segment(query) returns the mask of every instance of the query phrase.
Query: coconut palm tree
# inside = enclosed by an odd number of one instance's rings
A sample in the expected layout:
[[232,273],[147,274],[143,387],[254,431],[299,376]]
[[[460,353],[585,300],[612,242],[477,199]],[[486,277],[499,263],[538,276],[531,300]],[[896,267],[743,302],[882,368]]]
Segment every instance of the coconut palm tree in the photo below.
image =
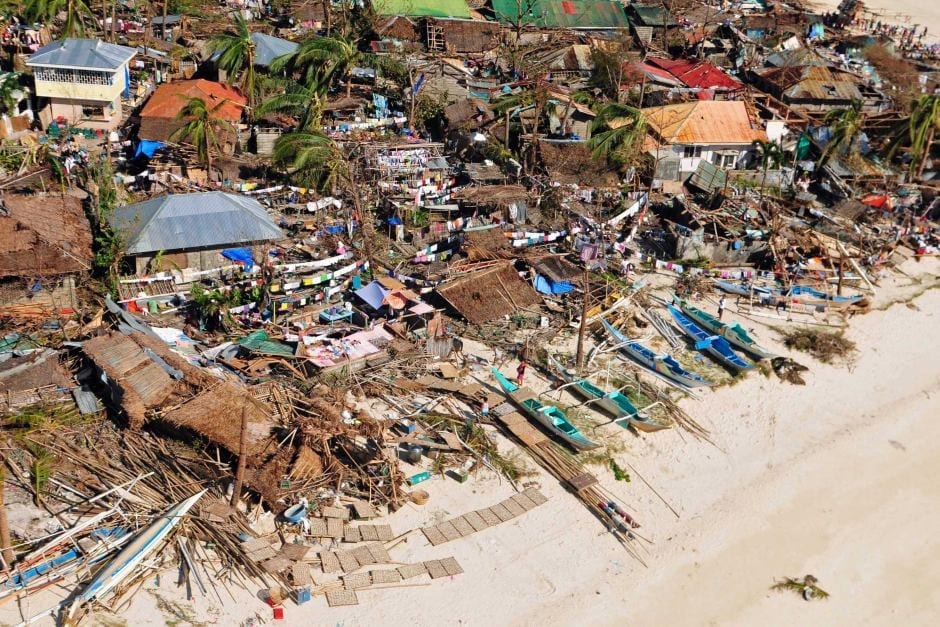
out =
[[[38,22],[53,23],[58,15],[64,12],[66,17],[60,32],[61,37],[83,37],[87,26],[96,24],[96,18],[86,0],[27,0],[23,8],[23,14],[28,20]],[[97,28],[91,28],[92,32],[96,32]]]
[[915,178],[921,178],[932,147],[940,127],[940,95],[923,95],[913,100],[911,107],[911,114],[906,118],[895,128],[888,147],[887,158],[892,158],[901,147],[907,148],[912,158],[911,165],[911,172],[916,172]]
[[272,154],[272,161],[274,165],[287,171],[294,183],[323,190],[330,190],[344,175],[345,163],[339,147],[330,139],[318,131],[310,130],[301,130],[281,135],[275,142]]
[[[289,75],[297,76],[301,82],[310,87],[316,86],[325,93],[334,79],[344,76],[348,72],[351,78],[351,72],[361,53],[352,42],[340,38],[326,37],[317,37],[303,43],[293,52],[275,59],[270,66],[273,71],[284,71]],[[347,80],[347,96],[351,91],[351,85]]]
[[773,168],[779,168],[783,162],[784,154],[781,146],[778,141],[774,140],[770,141],[755,140],[752,145],[756,152],[762,171],[762,175],[759,200],[759,206],[763,205],[766,181],[768,169]]
[[258,74],[255,66],[256,54],[256,47],[247,21],[240,12],[236,14],[234,31],[230,31],[216,36],[209,41],[208,50],[212,53],[219,53],[217,64],[218,68],[224,70],[231,81],[239,86],[248,99],[248,106],[253,115],[257,93]]
[[297,129],[304,131],[313,131],[319,128],[325,102],[325,96],[317,86],[310,87],[301,83],[291,82],[283,92],[272,96],[260,104],[257,111],[259,115],[275,112],[288,114],[298,120]]
[[612,102],[601,106],[598,110],[592,126],[592,136],[589,142],[594,158],[603,157],[616,164],[624,165],[630,162],[646,135],[647,123],[641,110],[629,105]]
[[820,167],[825,165],[833,155],[840,154],[851,150],[858,135],[861,131],[865,116],[862,110],[862,102],[854,99],[849,107],[832,109],[825,114],[824,120],[831,130],[831,137],[824,149],[819,162]]
[[194,97],[188,99],[185,105],[176,116],[176,120],[187,120],[183,126],[172,133],[170,137],[171,141],[189,141],[196,149],[198,159],[206,165],[207,170],[211,175],[212,165],[212,153],[220,151],[221,135],[226,132],[235,135],[237,131],[232,124],[219,115],[220,108],[226,104],[229,100],[224,100],[210,109],[202,98]]

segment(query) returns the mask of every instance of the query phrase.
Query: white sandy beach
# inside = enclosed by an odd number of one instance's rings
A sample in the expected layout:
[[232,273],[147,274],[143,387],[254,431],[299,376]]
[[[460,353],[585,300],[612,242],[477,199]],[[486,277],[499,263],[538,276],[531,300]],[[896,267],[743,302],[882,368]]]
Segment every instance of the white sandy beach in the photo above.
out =
[[[874,14],[874,19],[891,24],[895,24],[907,27],[917,24],[921,27],[926,26],[928,30],[927,40],[935,43],[940,41],[940,3],[929,0],[863,0],[867,10]],[[820,11],[833,11],[837,9],[842,0],[810,0],[810,5]]]
[[[390,550],[393,559],[404,563],[455,556],[465,571],[459,576],[382,590],[360,591],[358,607],[328,608],[322,595],[303,606],[286,603],[284,625],[742,625],[928,625],[940,614],[940,539],[935,532],[940,515],[940,456],[936,452],[940,434],[940,290],[930,289],[914,300],[854,318],[848,336],[857,342],[861,352],[852,367],[821,365],[803,353],[791,356],[811,367],[803,387],[753,373],[736,385],[702,393],[702,401],[683,401],[690,414],[710,428],[716,447],[675,430],[636,437],[624,432],[628,450],[616,459],[632,465],[681,514],[679,519],[640,481],[616,483],[608,471],[592,467],[606,487],[631,506],[652,544],[643,556],[648,568],[636,562],[572,496],[544,473],[535,478],[550,501],[509,522],[433,548],[419,532]],[[186,603],[170,569],[157,582],[152,575],[117,616],[98,611],[90,624],[127,625],[203,624],[236,625],[254,616],[271,621],[271,611],[254,593],[234,590],[236,601],[223,588]],[[496,503],[514,493],[512,487],[482,472],[463,485],[440,477],[420,485],[432,495],[426,506],[407,505],[387,520],[397,534]],[[768,590],[776,578],[814,574],[832,598],[812,603]],[[909,298],[933,282],[940,264],[927,259],[905,269],[932,275],[924,284],[902,278],[878,297]],[[783,350],[770,330],[747,321],[769,348]],[[0,610],[0,621],[8,625],[20,620],[12,604]],[[27,615],[50,603],[47,595],[31,599]]]

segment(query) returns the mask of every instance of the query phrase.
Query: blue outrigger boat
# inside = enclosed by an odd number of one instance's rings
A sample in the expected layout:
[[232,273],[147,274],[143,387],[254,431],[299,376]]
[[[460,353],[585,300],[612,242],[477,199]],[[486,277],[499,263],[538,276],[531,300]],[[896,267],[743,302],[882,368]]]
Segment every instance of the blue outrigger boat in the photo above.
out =
[[583,451],[597,449],[600,445],[586,438],[568,419],[562,410],[552,405],[544,405],[530,389],[518,386],[510,381],[494,367],[491,372],[505,394],[531,419],[535,421],[577,451]]
[[632,425],[639,431],[652,432],[670,428],[671,424],[666,424],[655,420],[635,406],[628,396],[619,391],[607,392],[585,379],[578,378],[575,373],[567,369],[551,355],[550,360],[561,379],[580,397],[599,408],[614,418],[614,422],[625,429]]
[[736,323],[726,324],[715,317],[691,305],[674,295],[673,299],[686,315],[703,328],[726,339],[731,345],[759,359],[767,359],[775,357],[775,355],[757,344],[740,324]]
[[750,369],[754,367],[736,354],[726,339],[718,335],[711,335],[694,322],[673,305],[667,305],[668,309],[684,334],[695,342],[695,348],[710,355],[725,366],[737,371]]
[[667,354],[659,355],[635,341],[630,340],[611,325],[606,320],[602,320],[604,327],[619,345],[619,350],[621,354],[631,359],[648,370],[683,388],[710,386],[712,383],[700,375],[687,370],[671,356]]

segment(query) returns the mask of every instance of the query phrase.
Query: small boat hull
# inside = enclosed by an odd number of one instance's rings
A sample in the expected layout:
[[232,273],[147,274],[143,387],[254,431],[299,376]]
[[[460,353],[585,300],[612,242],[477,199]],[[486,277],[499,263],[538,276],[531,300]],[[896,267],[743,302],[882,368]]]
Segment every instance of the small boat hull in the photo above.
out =
[[517,386],[503,376],[495,367],[491,372],[503,391],[524,414],[570,446],[577,452],[597,449],[600,445],[588,439],[575,427],[569,422],[563,411],[554,406],[542,404],[530,390]]
[[718,362],[735,371],[740,371],[752,369],[752,365],[740,358],[733,350],[728,342],[722,336],[711,335],[692,321],[673,305],[666,305],[668,309],[684,334],[694,342],[697,349],[715,358]]
[[75,600],[70,611],[70,617],[82,605],[102,598],[129,577],[146,558],[159,547],[181,520],[207,491],[203,490],[167,510],[164,514],[156,518],[153,523],[141,532],[117,555],[99,571]]
[[602,323],[610,335],[621,345],[619,349],[622,354],[650,371],[674,384],[684,388],[705,387],[713,384],[699,375],[685,369],[673,358],[669,355],[659,355],[637,342],[632,342],[605,320]]
[[675,297],[675,301],[686,315],[703,328],[722,337],[731,345],[759,359],[769,359],[777,356],[760,346],[737,324],[726,324],[707,313]]

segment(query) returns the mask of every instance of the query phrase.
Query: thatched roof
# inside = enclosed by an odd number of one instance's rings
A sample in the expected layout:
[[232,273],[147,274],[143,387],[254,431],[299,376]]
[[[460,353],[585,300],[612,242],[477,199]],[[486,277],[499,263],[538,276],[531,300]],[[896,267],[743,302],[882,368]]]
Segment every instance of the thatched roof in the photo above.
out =
[[38,277],[65,274],[89,270],[93,255],[91,230],[83,211],[81,201],[72,196],[52,195],[31,195],[15,194],[3,196],[0,211],[0,277],[13,276],[25,276]]
[[470,274],[452,283],[437,289],[438,294],[470,323],[481,324],[511,314],[521,308],[529,307],[541,302],[541,298],[535,291],[531,285],[523,281],[513,267],[512,262],[506,262],[489,269]]
[[[132,427],[139,428],[146,420],[148,410],[161,406],[174,392],[179,391],[178,383],[130,337],[117,333],[112,333],[93,338],[82,345],[83,350],[107,376],[116,395],[114,402],[123,408]],[[139,332],[131,335],[143,337]]]
[[533,264],[533,269],[539,274],[554,282],[578,282],[582,277],[583,271],[576,265],[559,256],[547,257]]
[[271,432],[274,424],[268,412],[261,403],[252,398],[248,391],[233,384],[226,382],[204,392],[181,406],[162,415],[161,419],[175,425],[191,430],[234,453],[238,454],[240,447],[241,419],[243,412],[248,422],[248,434],[247,439],[248,453],[252,458],[260,455],[269,443]]

